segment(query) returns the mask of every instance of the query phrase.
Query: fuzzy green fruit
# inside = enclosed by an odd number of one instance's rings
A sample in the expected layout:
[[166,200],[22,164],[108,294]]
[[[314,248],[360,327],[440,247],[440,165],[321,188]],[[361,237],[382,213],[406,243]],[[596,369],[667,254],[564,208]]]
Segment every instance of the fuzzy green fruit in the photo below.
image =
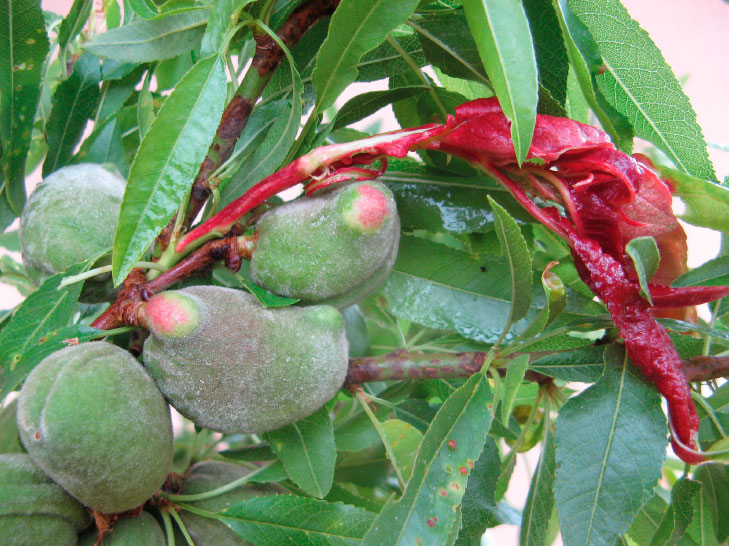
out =
[[251,262],[251,273],[257,283],[276,294],[300,299],[307,303],[325,303],[342,308],[362,299],[377,290],[390,273],[396,257],[399,240],[400,226],[394,199],[389,189],[379,182],[362,182],[348,185],[337,190],[287,203],[263,215],[257,224],[258,240]]
[[[204,461],[191,466],[183,483],[181,494],[197,494],[207,492],[232,482],[249,474],[251,471],[236,464],[217,461]],[[187,511],[181,511],[180,516],[196,546],[251,546],[251,543],[241,538],[223,523],[217,520],[197,515]],[[255,497],[288,492],[279,486],[268,484],[264,485],[249,483],[240,486],[228,492],[208,499],[187,503],[195,507],[212,512],[220,512],[235,504]],[[182,539],[181,534],[177,539]]]
[[[104,535],[102,546],[167,546],[167,541],[165,535],[157,521],[149,513],[142,511],[139,517],[130,517],[122,519],[115,523],[110,533]],[[98,531],[94,529],[85,533],[79,538],[78,546],[93,546],[97,543]]]
[[143,356],[147,369],[171,404],[181,413],[200,426],[226,433],[258,433],[279,428],[308,416],[334,396],[344,382],[348,361],[348,347],[341,315],[334,307],[322,306],[264,309],[248,292],[213,286],[195,286],[176,291],[164,292],[152,298],[140,312],[140,319],[152,331],[145,343]]
[[[112,246],[122,198],[125,190],[125,180],[100,165],[92,164],[78,164],[61,168],[50,175],[36,188],[24,206],[20,220],[20,236],[23,261],[31,277],[38,283],[76,263],[81,262]],[[109,274],[86,281],[81,300],[88,303],[108,300],[114,292]],[[98,262],[97,266],[110,264],[110,257]]]
[[2,454],[0,458],[0,544],[5,546],[52,545],[63,546],[76,544],[78,532],[89,525],[89,516],[82,506],[38,468],[26,454]]
[[95,342],[67,347],[48,356],[37,365],[28,377],[20,393],[18,407],[18,425],[21,439],[31,458],[55,481],[85,505],[102,512],[115,513],[134,508],[153,495],[165,480],[172,464],[172,430],[168,406],[143,367],[127,352],[107,342]]

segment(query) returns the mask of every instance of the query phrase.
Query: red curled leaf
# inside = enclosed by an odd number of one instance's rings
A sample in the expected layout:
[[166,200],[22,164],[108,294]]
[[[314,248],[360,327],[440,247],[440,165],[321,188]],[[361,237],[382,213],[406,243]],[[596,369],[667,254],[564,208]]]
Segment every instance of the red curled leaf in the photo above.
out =
[[651,285],[649,286],[654,308],[664,309],[667,308],[677,308],[698,305],[714,301],[729,295],[729,286],[704,286],[682,287],[672,287],[661,285]]

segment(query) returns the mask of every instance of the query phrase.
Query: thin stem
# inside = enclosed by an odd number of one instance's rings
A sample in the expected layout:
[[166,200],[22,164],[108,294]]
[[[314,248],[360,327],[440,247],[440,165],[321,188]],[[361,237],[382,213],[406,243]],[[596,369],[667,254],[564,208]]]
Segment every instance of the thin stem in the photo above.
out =
[[442,116],[443,123],[447,120],[448,113],[434,89],[431,82],[426,78],[421,69],[408,53],[402,48],[398,41],[388,34],[386,38],[388,42],[411,68],[418,77],[429,89],[428,93],[434,101]]
[[[101,266],[76,275],[63,278],[58,287],[61,288],[104,274],[112,272],[112,265],[107,265],[105,266]],[[137,268],[151,269],[163,272],[167,271],[169,268],[156,262],[141,261],[135,263],[134,267]]]
[[[715,301],[710,322],[709,327],[713,328],[718,317],[718,313],[722,299],[718,299],[720,300]],[[711,347],[712,341],[712,336],[706,335],[704,339],[704,342],[702,350],[702,355],[707,356],[710,354]]]
[[175,521],[177,525],[187,542],[189,546],[196,546],[190,535],[184,523],[181,519],[179,515],[175,509],[169,510],[169,514]]
[[542,391],[540,390],[536,400],[528,417],[521,430],[520,434],[507,455],[502,462],[502,466],[506,466],[510,460],[512,458],[517,454],[518,450],[524,442],[529,431],[536,418],[542,399]]
[[204,492],[196,494],[166,494],[165,496],[170,500],[174,502],[193,502],[216,497],[233,490],[249,482],[256,476],[268,468],[268,466],[262,466],[257,470],[220,487]]
[[360,404],[370,419],[386,451],[387,455],[391,462],[399,483],[400,489],[403,490],[405,486],[405,480],[399,468],[391,445],[380,422],[377,418],[374,413],[368,405],[366,400],[364,399],[365,395],[363,391],[359,390],[356,396]]
[[159,509],[160,516],[163,521],[168,546],[175,546],[175,540],[173,527],[170,518],[169,513],[165,510]]

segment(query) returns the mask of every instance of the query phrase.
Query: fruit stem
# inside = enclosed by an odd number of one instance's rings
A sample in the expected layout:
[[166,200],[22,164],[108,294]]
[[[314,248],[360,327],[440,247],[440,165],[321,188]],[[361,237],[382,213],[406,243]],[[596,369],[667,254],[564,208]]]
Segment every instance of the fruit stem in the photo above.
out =
[[181,519],[179,515],[176,510],[170,509],[168,512],[177,525],[187,542],[189,546],[196,546],[190,535],[184,523]]
[[237,488],[253,480],[253,478],[268,468],[268,464],[253,472],[217,488],[205,492],[194,494],[175,494],[169,493],[163,495],[169,500],[176,503],[179,502],[193,502],[212,498],[224,494]]
[[[107,265],[92,269],[80,274],[63,278],[58,287],[61,288],[83,281],[112,271],[112,265]],[[162,272],[167,271],[168,268],[161,264],[154,262],[141,261],[134,264],[135,268],[153,269]]]

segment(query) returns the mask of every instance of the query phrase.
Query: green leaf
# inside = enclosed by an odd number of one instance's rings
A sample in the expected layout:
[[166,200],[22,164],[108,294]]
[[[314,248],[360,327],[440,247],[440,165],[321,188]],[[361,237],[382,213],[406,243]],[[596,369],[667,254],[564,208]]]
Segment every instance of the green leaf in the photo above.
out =
[[19,230],[9,230],[1,234],[0,235],[0,247],[12,252],[21,252],[20,242],[19,237]]
[[76,307],[76,302],[82,287],[82,283],[78,283],[59,289],[60,282],[66,276],[78,274],[84,268],[83,263],[69,267],[65,272],[54,275],[45,281],[37,291],[28,296],[15,313],[9,322],[0,333],[0,364],[2,372],[0,379],[3,383],[3,393],[6,389],[7,375],[13,372],[25,353],[32,349],[39,340],[53,330],[65,326],[69,321]]
[[639,279],[641,296],[652,304],[648,283],[658,269],[660,261],[660,255],[658,247],[654,238],[650,236],[637,237],[629,241],[625,248],[626,252],[632,261]]
[[684,274],[674,281],[673,286],[679,287],[694,286],[721,286],[729,283],[729,256],[719,256]]
[[640,509],[628,532],[628,536],[640,545],[649,545],[658,528],[665,513],[668,507],[667,503],[660,495],[656,494]]
[[333,428],[326,408],[321,408],[313,414],[297,422],[277,430],[264,433],[263,437],[270,445],[283,464],[292,481],[307,493],[322,499],[331,489],[336,459],[336,449]]
[[77,325],[66,326],[46,332],[35,344],[28,349],[4,379],[0,391],[0,399],[4,398],[8,393],[18,388],[35,366],[47,356],[71,344],[81,343],[109,336],[106,331],[100,330],[83,325]]
[[525,240],[515,220],[507,213],[505,209],[489,196],[489,202],[493,211],[496,231],[501,248],[508,261],[511,279],[511,299],[512,303],[507,321],[503,332],[508,331],[512,324],[523,318],[529,311],[532,295],[532,265],[531,256]]
[[[386,41],[376,48],[362,56],[357,66],[358,73],[356,81],[369,82],[394,76],[413,71],[411,67],[402,56],[390,43]],[[428,64],[417,36],[411,34],[401,35],[394,31],[389,34],[399,45],[402,50],[407,54],[419,68]]]
[[241,9],[252,2],[252,0],[213,0],[209,14],[209,19],[201,45],[201,56],[205,57],[217,53],[224,44],[224,40],[229,28],[238,22],[232,18],[236,11]]
[[489,87],[491,84],[481,62],[477,46],[471,33],[463,11],[459,10],[454,12],[429,14],[415,22],[409,23],[418,33],[424,53],[429,61],[449,76],[473,81]]
[[74,0],[73,4],[69,10],[68,14],[61,23],[58,35],[58,44],[61,51],[64,51],[66,47],[70,44],[81,31],[87,22],[93,6],[93,0]]
[[427,86],[408,86],[388,90],[376,91],[364,93],[357,95],[344,104],[338,112],[333,124],[332,131],[336,130],[356,122],[376,112],[385,106],[403,99],[419,95],[428,90]]
[[151,19],[160,14],[157,7],[153,0],[126,0],[136,15],[143,19]]
[[69,163],[73,164],[83,162],[101,164],[108,163],[115,165],[124,178],[128,177],[129,168],[123,148],[122,137],[118,119],[114,117],[107,120],[95,127],[93,132],[83,142],[77,154],[73,157]]
[[331,19],[328,35],[317,55],[316,66],[312,75],[312,81],[316,90],[316,112],[322,112],[331,106],[345,88],[357,78],[357,65],[364,54],[374,49],[384,41],[391,30],[404,23],[417,6],[418,0],[342,0]]
[[568,55],[575,78],[587,104],[595,113],[605,131],[610,134],[612,139],[621,150],[629,150],[632,146],[633,134],[618,124],[612,113],[604,109],[605,99],[597,95],[595,76],[601,70],[602,60],[597,45],[587,29],[572,13],[567,4],[568,0],[553,0],[553,4],[564,37]]
[[729,188],[704,179],[695,177],[664,166],[658,165],[657,167],[662,178],[667,179],[675,190],[673,195],[679,198],[685,207],[684,211],[677,216],[681,219],[694,225],[729,233]]
[[569,0],[569,8],[588,29],[598,44],[605,69],[604,73],[596,77],[598,85],[611,105],[631,122],[638,136],[652,142],[668,156],[681,171],[707,179],[716,179],[701,130],[689,101],[673,73],[648,35],[631,17],[618,0]]
[[580,544],[613,544],[620,535],[626,532],[639,509],[647,500],[660,476],[665,453],[667,429],[658,394],[653,386],[631,365],[622,347],[612,346],[605,350],[605,372],[597,383],[579,395],[570,399],[560,410],[555,432],[557,470],[554,487],[563,540],[566,546]]
[[225,205],[236,199],[252,186],[277,170],[286,158],[294,142],[301,123],[302,107],[301,98],[303,91],[303,84],[299,74],[293,64],[289,62],[290,71],[293,82],[293,95],[291,102],[285,101],[280,113],[258,147],[253,152],[223,189],[221,193],[221,205]]
[[729,511],[729,468],[725,465],[717,463],[705,463],[697,468],[694,478],[702,484],[702,496],[712,516],[717,540],[721,543],[725,543],[729,537],[729,520],[726,516]]
[[141,144],[131,168],[115,236],[113,251],[113,273],[115,284],[121,283],[177,210],[180,203],[186,194],[213,138],[224,107],[226,92],[225,72],[219,57],[213,56],[200,61],[192,68],[166,100]]
[[46,132],[49,149],[43,164],[42,173],[44,177],[58,169],[68,164],[89,120],[95,111],[99,102],[100,62],[98,58],[88,54],[82,56],[75,62],[72,74],[56,88],[52,101],[52,108],[46,128]]
[[496,519],[495,513],[496,503],[494,494],[500,469],[500,461],[498,448],[493,438],[488,437],[483,450],[476,463],[469,477],[466,489],[462,501],[462,524],[455,546],[477,546],[481,544],[481,539],[487,528],[495,523]]
[[2,178],[0,182],[0,229],[6,228],[21,211],[25,201],[25,165],[30,145],[34,120],[40,95],[41,76],[49,46],[43,15],[39,1],[0,0],[0,49],[3,53],[0,59],[0,163]]
[[651,546],[662,546],[666,544],[676,544],[679,538],[683,536],[693,517],[693,502],[696,496],[701,494],[701,485],[698,483],[687,478],[682,478],[673,485],[671,496],[671,502],[661,521],[651,542]]
[[464,8],[469,27],[474,37],[485,68],[505,116],[511,121],[511,134],[518,164],[525,160],[530,147],[535,125],[538,94],[536,58],[529,26],[522,3],[517,0],[464,0]]
[[529,369],[539,372],[564,381],[574,381],[586,383],[593,383],[599,380],[604,370],[604,354],[605,348],[601,346],[589,346],[579,349],[551,354],[540,358],[530,364]]
[[506,373],[504,384],[503,396],[501,408],[502,409],[501,416],[503,422],[507,423],[511,413],[514,397],[522,382],[529,363],[529,354],[524,354],[516,357],[509,362]]
[[388,419],[381,424],[390,445],[390,452],[395,457],[391,462],[400,472],[406,483],[411,475],[417,452],[423,436],[420,431],[410,424],[398,419]]
[[290,495],[275,495],[254,498],[232,506],[220,514],[219,519],[242,538],[256,544],[279,544],[348,546],[360,544],[362,537],[374,518],[374,514],[357,507]]
[[208,9],[189,9],[163,14],[149,20],[139,20],[99,35],[83,45],[85,50],[100,57],[115,59],[120,61],[138,63],[155,61],[174,57],[197,48],[202,40],[208,16]]
[[559,105],[564,106],[566,101],[569,63],[559,23],[551,0],[525,0],[523,3],[533,37],[540,82]]
[[565,285],[559,277],[547,268],[542,272],[541,281],[546,297],[546,305],[529,326],[520,336],[523,339],[533,338],[539,334],[561,314],[567,308],[567,291]]
[[480,454],[487,437],[491,422],[491,415],[487,407],[490,397],[487,379],[480,373],[474,375],[445,401],[425,434],[418,451],[412,475],[401,497],[396,501],[388,503],[379,514],[364,539],[363,546],[413,544],[441,544],[449,534],[456,519],[456,513],[452,507],[460,504],[467,481],[466,477]]
[[522,516],[522,522],[519,542],[521,546],[539,546],[546,543],[546,537],[548,524],[554,508],[554,493],[553,489],[556,465],[555,456],[554,434],[551,429],[551,425],[547,423],[544,432],[544,439],[542,445],[542,452],[533,474],[528,495]]

